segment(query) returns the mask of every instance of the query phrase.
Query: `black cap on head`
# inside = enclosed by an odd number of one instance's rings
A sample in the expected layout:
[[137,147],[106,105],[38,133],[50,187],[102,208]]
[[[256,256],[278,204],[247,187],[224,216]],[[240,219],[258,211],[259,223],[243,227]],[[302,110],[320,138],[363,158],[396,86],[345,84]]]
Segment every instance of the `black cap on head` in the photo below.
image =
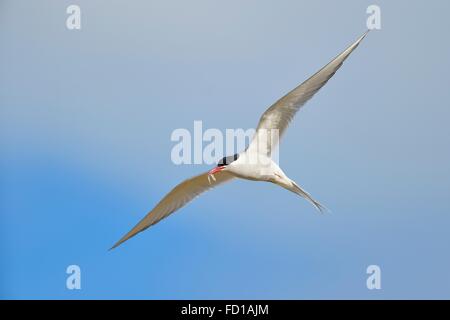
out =
[[227,165],[228,165],[234,161],[238,159],[239,155],[237,154],[232,155],[234,156],[230,156],[222,158],[217,164],[217,167],[221,167]]

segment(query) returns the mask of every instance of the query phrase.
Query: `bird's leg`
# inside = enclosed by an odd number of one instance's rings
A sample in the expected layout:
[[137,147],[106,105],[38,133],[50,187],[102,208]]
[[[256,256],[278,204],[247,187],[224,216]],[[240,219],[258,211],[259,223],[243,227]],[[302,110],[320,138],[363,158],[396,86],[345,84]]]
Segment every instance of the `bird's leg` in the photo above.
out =
[[215,181],[216,181],[216,179],[214,175],[215,174],[209,174],[208,177],[208,181],[211,185],[211,179]]

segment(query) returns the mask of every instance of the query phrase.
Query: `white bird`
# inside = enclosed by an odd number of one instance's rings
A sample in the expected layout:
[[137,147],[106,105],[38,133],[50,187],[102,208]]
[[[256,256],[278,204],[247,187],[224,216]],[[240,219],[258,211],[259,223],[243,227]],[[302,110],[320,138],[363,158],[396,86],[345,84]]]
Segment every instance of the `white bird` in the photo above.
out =
[[230,180],[237,178],[250,180],[271,182],[299,195],[307,200],[317,209],[322,212],[325,208],[308,193],[286,175],[281,169],[271,158],[271,153],[278,142],[277,137],[281,137],[298,110],[330,79],[341,66],[346,59],[369,32],[367,30],[363,35],[330,62],[308,79],[280,99],[265,111],[261,117],[254,136],[250,144],[246,150],[238,154],[223,158],[216,167],[209,171],[186,180],[175,187],[133,228],[116,243],[111,249],[115,248],[130,238],[162,220],[204,192]]

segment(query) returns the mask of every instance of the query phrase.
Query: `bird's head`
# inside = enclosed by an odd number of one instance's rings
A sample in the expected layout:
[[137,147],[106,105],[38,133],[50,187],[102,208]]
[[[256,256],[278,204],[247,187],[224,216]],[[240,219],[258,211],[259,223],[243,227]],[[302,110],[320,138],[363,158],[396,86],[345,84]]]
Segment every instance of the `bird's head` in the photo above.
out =
[[224,157],[218,162],[216,167],[215,167],[211,170],[209,172],[210,175],[227,169],[228,165],[229,165],[233,162],[238,159],[239,155],[240,154],[235,154],[232,156]]

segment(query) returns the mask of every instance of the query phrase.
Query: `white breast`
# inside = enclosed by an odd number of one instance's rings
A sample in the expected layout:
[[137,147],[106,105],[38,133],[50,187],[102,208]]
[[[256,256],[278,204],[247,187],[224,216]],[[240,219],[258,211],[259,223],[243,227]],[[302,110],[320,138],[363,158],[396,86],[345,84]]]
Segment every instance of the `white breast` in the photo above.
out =
[[271,181],[276,173],[282,170],[273,162],[271,158],[264,155],[260,155],[250,154],[243,152],[236,161],[232,162],[227,168],[226,172],[227,171],[236,176],[240,178],[251,180],[264,181]]

